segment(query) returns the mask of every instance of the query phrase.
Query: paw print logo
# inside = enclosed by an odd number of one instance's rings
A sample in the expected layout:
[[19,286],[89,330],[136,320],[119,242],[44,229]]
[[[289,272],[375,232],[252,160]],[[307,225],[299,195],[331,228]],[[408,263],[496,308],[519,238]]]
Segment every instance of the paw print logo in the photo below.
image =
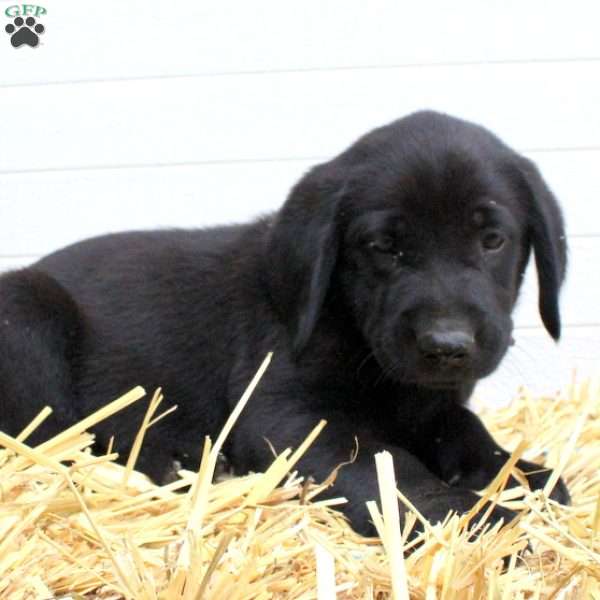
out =
[[36,47],[39,42],[39,34],[44,33],[45,27],[41,24],[36,22],[35,18],[30,16],[25,20],[19,16],[14,19],[13,24],[6,25],[5,30],[11,36],[10,40],[12,45],[16,48],[24,44],[26,44],[32,47]]

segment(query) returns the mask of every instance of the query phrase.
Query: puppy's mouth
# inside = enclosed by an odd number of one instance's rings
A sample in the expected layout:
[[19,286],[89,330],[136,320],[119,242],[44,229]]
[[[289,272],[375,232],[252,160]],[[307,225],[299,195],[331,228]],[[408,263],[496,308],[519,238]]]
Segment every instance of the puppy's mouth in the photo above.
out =
[[435,390],[456,390],[464,384],[464,381],[452,380],[454,381],[419,381],[418,384],[422,387],[424,387]]
[[432,371],[424,370],[419,370],[416,374],[415,383],[420,387],[438,391],[441,390],[457,390],[474,381],[480,379],[479,372],[472,368],[464,368],[466,369]]

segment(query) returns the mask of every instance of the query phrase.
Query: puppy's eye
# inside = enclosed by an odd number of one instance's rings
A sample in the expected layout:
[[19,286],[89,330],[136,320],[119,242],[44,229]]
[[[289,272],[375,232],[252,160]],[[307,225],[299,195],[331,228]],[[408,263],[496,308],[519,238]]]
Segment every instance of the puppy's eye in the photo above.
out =
[[481,241],[482,246],[484,250],[488,252],[492,252],[499,251],[504,245],[506,241],[506,237],[501,232],[497,231],[487,231],[482,234]]
[[395,253],[395,246],[394,239],[390,236],[385,235],[380,237],[375,240],[370,241],[367,245],[369,249],[377,252],[387,254],[391,254]]

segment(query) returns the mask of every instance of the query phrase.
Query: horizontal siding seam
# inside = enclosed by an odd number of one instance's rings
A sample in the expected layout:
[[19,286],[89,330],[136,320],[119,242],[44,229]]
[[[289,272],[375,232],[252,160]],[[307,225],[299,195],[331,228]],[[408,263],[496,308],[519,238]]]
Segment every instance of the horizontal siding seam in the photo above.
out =
[[171,74],[89,78],[85,79],[59,80],[53,80],[33,82],[16,82],[0,83],[0,89],[39,86],[79,85],[102,83],[116,83],[140,81],[239,76],[261,76],[350,71],[396,70],[401,69],[446,68],[480,67],[495,66],[513,66],[547,64],[595,63],[600,61],[600,57],[590,56],[573,57],[537,58],[484,60],[472,61],[456,61],[446,62],[440,61],[374,65],[348,65],[279,69],[257,69]]
[[[43,173],[66,172],[98,171],[103,170],[124,170],[155,169],[200,166],[274,163],[285,162],[320,162],[330,160],[332,156],[305,156],[287,157],[280,157],[220,159],[191,161],[182,161],[147,163],[102,164],[94,165],[67,165],[56,167],[21,169],[0,169],[0,176],[4,176]],[[523,154],[581,153],[592,152],[600,152],[600,146],[576,147],[532,148],[516,149]]]

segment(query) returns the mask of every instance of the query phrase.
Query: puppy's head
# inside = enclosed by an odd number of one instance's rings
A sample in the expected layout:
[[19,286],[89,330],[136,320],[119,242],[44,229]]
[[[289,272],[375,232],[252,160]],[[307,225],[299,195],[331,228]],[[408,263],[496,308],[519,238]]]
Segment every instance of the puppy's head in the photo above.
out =
[[556,340],[560,334],[558,295],[565,271],[566,249],[563,223],[558,205],[533,164],[508,148],[501,141],[481,127],[437,113],[420,112],[369,133],[336,158],[310,171],[294,188],[272,227],[267,249],[272,270],[270,287],[274,302],[292,334],[295,353],[303,352],[321,318],[353,326],[385,373],[395,380],[433,387],[452,387],[484,377],[495,369],[510,344],[512,325],[511,315],[531,250],[535,253],[539,287],[539,309],[545,327]]

